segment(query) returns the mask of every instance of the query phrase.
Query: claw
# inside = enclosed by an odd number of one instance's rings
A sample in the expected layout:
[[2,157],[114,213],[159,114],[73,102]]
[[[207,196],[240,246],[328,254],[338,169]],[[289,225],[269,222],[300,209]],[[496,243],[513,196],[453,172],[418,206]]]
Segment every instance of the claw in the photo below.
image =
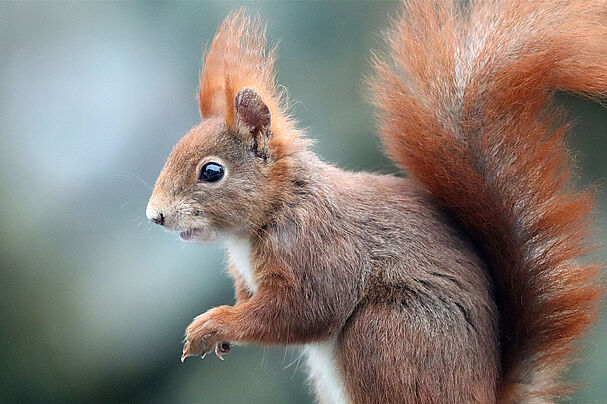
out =
[[189,354],[188,353],[188,349],[189,345],[186,341],[182,350],[181,362],[183,363],[185,359],[189,356],[191,355]]
[[215,350],[215,354],[220,360],[224,360],[223,356],[222,355],[230,352],[230,346],[228,342],[217,343]]
[[215,351],[216,356],[221,360],[225,360],[224,359],[222,356],[223,353],[222,352],[219,346],[220,345],[217,345]]

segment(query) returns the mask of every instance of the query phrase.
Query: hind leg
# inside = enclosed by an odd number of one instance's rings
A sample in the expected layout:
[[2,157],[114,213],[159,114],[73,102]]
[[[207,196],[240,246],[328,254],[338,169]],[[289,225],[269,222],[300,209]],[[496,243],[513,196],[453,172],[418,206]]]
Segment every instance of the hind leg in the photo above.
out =
[[386,403],[494,403],[497,372],[497,348],[493,339],[487,348],[487,335],[481,335],[463,319],[459,320],[449,308],[421,306],[419,311],[399,304],[368,303],[357,310],[347,323],[337,341],[337,358],[347,394],[353,404]]

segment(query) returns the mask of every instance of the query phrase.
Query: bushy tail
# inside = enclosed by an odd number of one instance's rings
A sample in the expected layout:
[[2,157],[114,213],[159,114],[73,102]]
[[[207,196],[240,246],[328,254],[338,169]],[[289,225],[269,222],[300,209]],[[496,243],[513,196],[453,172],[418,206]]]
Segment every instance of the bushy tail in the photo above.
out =
[[607,94],[607,1],[590,0],[468,1],[463,5],[445,0],[415,0],[404,2],[404,10],[388,33],[390,52],[388,57],[375,57],[376,73],[370,82],[379,112],[380,129],[387,152],[445,205],[476,240],[490,265],[500,316],[502,364],[498,402],[547,402],[564,391],[558,376],[571,359],[575,341],[594,321],[599,295],[597,267],[575,261],[590,249],[586,240],[593,202],[590,194],[572,189],[569,158],[563,139],[567,126],[558,125],[558,117],[549,110],[550,99],[556,89],[599,99]]

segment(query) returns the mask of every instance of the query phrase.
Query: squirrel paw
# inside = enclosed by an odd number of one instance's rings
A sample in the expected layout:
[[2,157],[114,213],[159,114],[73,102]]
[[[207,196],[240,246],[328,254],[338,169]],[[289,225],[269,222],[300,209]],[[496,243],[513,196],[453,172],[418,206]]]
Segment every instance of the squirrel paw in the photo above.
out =
[[181,359],[182,363],[189,356],[201,355],[203,359],[209,352],[214,351],[218,358],[223,360],[223,356],[230,351],[231,347],[225,334],[225,325],[223,321],[225,310],[232,309],[228,306],[222,306],[211,310],[195,318],[193,322],[187,327]]

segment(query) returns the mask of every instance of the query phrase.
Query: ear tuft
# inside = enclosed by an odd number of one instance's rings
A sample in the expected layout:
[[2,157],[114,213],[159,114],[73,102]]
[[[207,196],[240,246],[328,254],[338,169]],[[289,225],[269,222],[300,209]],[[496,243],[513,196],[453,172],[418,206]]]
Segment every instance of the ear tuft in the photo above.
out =
[[251,133],[257,133],[269,127],[270,125],[270,112],[268,107],[264,102],[259,94],[253,88],[243,88],[237,95],[235,99],[235,110],[237,120],[250,130]]

